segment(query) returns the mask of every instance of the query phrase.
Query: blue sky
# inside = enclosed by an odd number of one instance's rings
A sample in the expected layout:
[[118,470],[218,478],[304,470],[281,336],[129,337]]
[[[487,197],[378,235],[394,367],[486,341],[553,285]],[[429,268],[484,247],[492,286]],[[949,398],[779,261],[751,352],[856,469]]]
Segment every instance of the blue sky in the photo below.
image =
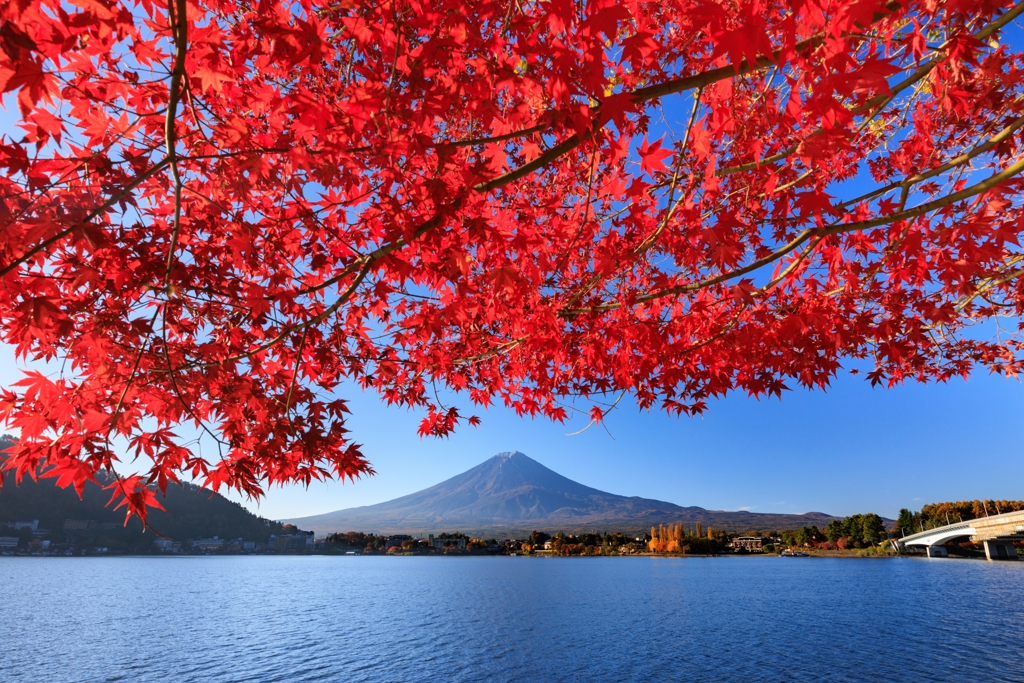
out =
[[1024,389],[1019,382],[982,374],[948,384],[908,385],[889,390],[873,388],[862,378],[843,374],[828,392],[792,391],[780,400],[757,400],[736,394],[714,404],[703,418],[679,418],[622,405],[607,418],[610,435],[598,426],[574,437],[565,434],[586,424],[581,420],[574,428],[515,416],[510,410],[494,409],[484,413],[481,427],[462,429],[448,440],[419,439],[415,431],[419,415],[382,406],[369,394],[353,400],[352,428],[379,474],[353,484],[273,489],[260,507],[261,514],[273,517],[310,514],[378,502],[416,491],[470,468],[499,451],[519,450],[560,473],[585,484],[614,493],[643,496],[714,509],[749,509],[756,512],[821,512],[844,514],[872,511],[894,518],[900,507],[918,508],[924,503],[948,499],[1024,497],[1024,427],[1019,417],[1024,407]]

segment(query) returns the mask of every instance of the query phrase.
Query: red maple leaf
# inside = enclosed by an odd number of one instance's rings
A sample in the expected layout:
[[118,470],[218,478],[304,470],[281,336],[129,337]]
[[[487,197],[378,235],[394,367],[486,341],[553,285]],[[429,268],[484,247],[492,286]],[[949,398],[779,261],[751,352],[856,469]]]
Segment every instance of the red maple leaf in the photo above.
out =
[[644,171],[652,176],[659,172],[662,172],[666,170],[663,160],[673,155],[673,151],[661,148],[664,137],[649,145],[646,136],[644,136],[643,142],[638,151],[638,153],[641,158],[641,167]]

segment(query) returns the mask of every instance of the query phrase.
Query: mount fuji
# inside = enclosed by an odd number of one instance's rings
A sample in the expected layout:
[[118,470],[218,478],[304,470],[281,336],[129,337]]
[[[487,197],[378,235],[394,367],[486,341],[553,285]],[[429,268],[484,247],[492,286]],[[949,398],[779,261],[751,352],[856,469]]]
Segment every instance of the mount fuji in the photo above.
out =
[[812,524],[822,526],[835,517],[817,511],[800,515],[706,510],[695,506],[687,507],[652,499],[616,495],[591,488],[562,476],[520,452],[499,453],[468,471],[421,491],[379,504],[345,509],[313,516],[281,520],[318,533],[357,531],[381,533],[411,533],[455,531],[509,535],[540,529],[551,531],[636,531],[661,523],[700,522],[705,526],[732,531],[772,531],[793,529]]

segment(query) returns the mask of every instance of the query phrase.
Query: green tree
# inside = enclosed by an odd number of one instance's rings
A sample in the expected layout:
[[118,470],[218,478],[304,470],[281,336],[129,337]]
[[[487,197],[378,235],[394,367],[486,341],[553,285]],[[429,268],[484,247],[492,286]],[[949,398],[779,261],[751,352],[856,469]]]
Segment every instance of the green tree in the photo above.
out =
[[883,523],[880,517],[876,514],[872,513],[862,515],[861,524],[861,539],[864,544],[875,545],[888,537]]
[[832,520],[826,525],[825,534],[827,540],[834,543],[846,535],[846,531],[844,527],[843,521],[837,520]]
[[914,514],[908,509],[902,508],[899,513],[896,528],[898,536],[901,531],[906,535],[910,535],[914,533]]
[[799,528],[795,535],[795,544],[799,546],[809,546],[816,542],[820,542],[825,540],[825,536],[821,532],[816,525],[812,525]]

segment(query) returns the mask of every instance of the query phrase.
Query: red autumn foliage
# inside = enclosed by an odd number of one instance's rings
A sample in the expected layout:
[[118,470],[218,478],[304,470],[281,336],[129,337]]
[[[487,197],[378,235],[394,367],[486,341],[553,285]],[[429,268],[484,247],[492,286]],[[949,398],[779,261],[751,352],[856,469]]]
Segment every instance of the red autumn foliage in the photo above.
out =
[[[129,512],[144,516],[153,490],[186,473],[213,488],[228,486],[258,497],[267,484],[356,476],[372,470],[345,428],[347,407],[336,391],[345,382],[372,389],[388,402],[426,410],[421,435],[445,435],[466,419],[464,409],[440,405],[434,387],[455,390],[479,407],[498,401],[521,413],[564,420],[572,399],[629,391],[641,406],[694,415],[730,391],[777,396],[791,384],[824,388],[846,360],[866,361],[873,385],[950,378],[980,366],[1011,375],[1021,370],[1016,330],[994,337],[970,332],[976,323],[1022,312],[1021,195],[1024,59],[999,37],[1024,7],[1007,1],[741,0],[361,1],[331,3],[231,0],[12,0],[0,7],[0,89],[20,112],[19,131],[0,138],[0,334],[23,358],[64,362],[60,376],[32,373],[2,393],[0,417],[22,437],[2,465],[17,478],[42,474],[77,487],[116,462],[112,439],[153,461],[151,469],[117,489]],[[172,428],[192,423],[219,444],[216,456],[186,449]]]

